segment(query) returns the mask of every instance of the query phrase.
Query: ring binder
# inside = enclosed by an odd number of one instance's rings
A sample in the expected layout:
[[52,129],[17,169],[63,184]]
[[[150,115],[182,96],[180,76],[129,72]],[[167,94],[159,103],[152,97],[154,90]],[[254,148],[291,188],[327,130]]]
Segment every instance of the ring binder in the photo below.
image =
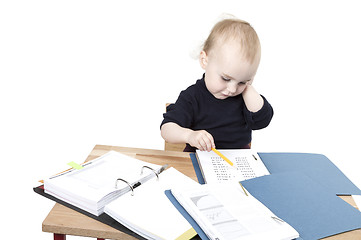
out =
[[[121,178],[118,178],[115,183],[115,187],[117,190],[118,186],[118,181],[121,181],[127,184],[131,190],[132,191],[131,195],[134,196],[134,188],[140,185],[141,183],[139,182],[133,186],[127,181]],[[143,174],[143,169],[146,168],[147,168],[153,171],[154,175],[155,174],[157,178],[157,180],[159,180],[159,176],[157,172],[152,168],[148,166],[143,166],[141,169],[141,174]]]
[[134,196],[134,190],[132,186],[131,185],[130,183],[125,180],[121,178],[118,178],[115,183],[115,187],[117,190],[118,181],[122,181],[127,184],[130,188],[132,192],[131,195]]
[[153,171],[157,178],[157,180],[159,180],[159,176],[157,172],[155,170],[148,166],[143,166],[141,170],[141,174],[143,174],[143,169],[146,168],[147,168]]

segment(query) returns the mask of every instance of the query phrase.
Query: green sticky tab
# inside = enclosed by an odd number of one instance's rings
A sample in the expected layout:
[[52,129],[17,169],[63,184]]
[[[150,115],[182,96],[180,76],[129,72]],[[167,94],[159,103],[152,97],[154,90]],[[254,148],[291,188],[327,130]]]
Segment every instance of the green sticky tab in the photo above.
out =
[[83,168],[84,167],[80,165],[72,161],[73,162],[69,162],[68,165],[75,169],[79,170]]

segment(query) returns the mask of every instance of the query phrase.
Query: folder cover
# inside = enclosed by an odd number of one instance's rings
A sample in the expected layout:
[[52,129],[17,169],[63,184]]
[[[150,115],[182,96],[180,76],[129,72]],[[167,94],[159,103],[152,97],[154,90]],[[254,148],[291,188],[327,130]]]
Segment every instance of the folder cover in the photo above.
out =
[[318,239],[356,229],[361,228],[361,213],[356,209],[344,201],[327,188],[325,188],[304,174],[297,172],[287,172],[283,173],[277,173],[257,178],[242,181],[242,183],[249,192],[272,211],[276,215],[287,222],[298,231],[301,237],[305,240]]
[[341,170],[334,165],[327,157],[321,154],[299,153],[259,153],[259,155],[262,160],[271,174],[292,171],[298,171],[308,176],[313,180],[338,195],[361,195],[361,190],[356,186],[343,174]]

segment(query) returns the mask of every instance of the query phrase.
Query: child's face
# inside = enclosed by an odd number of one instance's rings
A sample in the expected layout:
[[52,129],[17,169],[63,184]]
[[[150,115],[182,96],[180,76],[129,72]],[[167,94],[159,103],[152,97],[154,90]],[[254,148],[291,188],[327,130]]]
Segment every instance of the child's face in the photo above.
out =
[[205,81],[207,89],[218,99],[225,99],[229,97],[237,96],[243,92],[248,84],[251,84],[257,71],[259,61],[253,61],[256,63],[251,64],[243,57],[238,44],[231,41],[221,44],[216,44],[211,50],[209,54],[202,52],[200,58],[200,63],[205,72]]

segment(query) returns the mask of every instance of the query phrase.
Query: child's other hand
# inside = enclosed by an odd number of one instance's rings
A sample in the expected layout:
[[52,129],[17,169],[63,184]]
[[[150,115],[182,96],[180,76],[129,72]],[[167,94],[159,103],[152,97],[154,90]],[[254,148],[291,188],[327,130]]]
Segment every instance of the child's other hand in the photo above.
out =
[[191,146],[198,148],[201,151],[208,151],[208,152],[212,150],[212,148],[216,148],[215,147],[213,136],[206,131],[204,130],[199,130],[197,131],[193,131],[189,134],[187,143],[188,142]]

